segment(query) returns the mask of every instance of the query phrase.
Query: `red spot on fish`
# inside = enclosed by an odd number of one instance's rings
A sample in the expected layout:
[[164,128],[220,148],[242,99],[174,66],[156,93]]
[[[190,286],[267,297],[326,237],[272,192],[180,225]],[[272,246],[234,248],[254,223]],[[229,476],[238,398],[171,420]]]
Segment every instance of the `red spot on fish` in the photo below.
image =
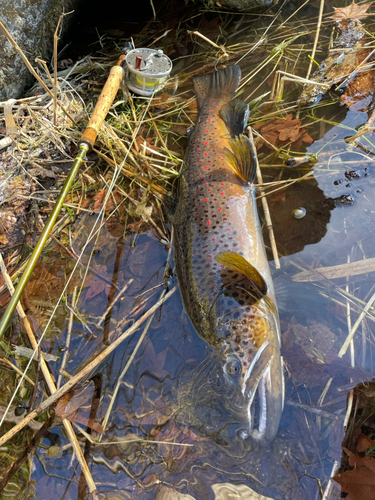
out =
[[201,214],[198,212],[196,212],[195,215],[198,216]]
[[209,153],[204,153],[204,156],[207,156],[208,154]]
[[209,168],[208,164],[207,166],[204,166],[204,169],[208,169]]
[[204,198],[203,201],[208,201],[208,198]]
[[216,242],[216,238],[212,238],[212,241],[215,242]]
[[213,112],[213,110],[209,110],[209,112]]
[[207,141],[203,143],[206,145],[209,143]]
[[224,192],[220,192],[220,195],[224,195]]
[[209,187],[208,191],[212,191],[211,187],[210,189]]
[[227,228],[227,231],[231,231],[231,228]]
[[226,184],[222,183],[219,185],[223,186]]
[[215,102],[213,102],[212,105],[215,105]]
[[211,225],[211,221],[209,219],[207,222],[207,226]]
[[209,132],[209,129],[206,129],[205,131],[206,133]]
[[208,118],[208,121],[211,121],[211,118]]
[[221,206],[218,210],[218,212],[221,212],[222,211],[222,207]]
[[212,258],[212,255],[210,254],[207,255],[208,258]]
[[203,182],[204,185],[208,184],[207,183],[207,181]]
[[201,148],[197,148],[197,151],[201,151]]

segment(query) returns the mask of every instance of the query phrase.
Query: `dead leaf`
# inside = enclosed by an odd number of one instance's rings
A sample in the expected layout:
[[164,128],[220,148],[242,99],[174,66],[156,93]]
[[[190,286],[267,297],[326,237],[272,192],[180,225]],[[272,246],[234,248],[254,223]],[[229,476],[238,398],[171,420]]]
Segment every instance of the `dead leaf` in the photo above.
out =
[[341,20],[339,27],[341,31],[326,59],[320,63],[319,67],[310,79],[317,83],[306,84],[299,99],[300,103],[314,103],[318,97],[327,92],[333,85],[335,89],[343,88],[344,92],[340,98],[340,102],[350,107],[356,105],[353,109],[357,111],[366,111],[373,101],[374,75],[370,57],[371,49],[369,45],[372,39],[359,19],[369,14],[364,15],[370,3],[359,6],[353,2],[349,7],[335,10],[341,13],[335,20]]
[[94,384],[95,383],[91,382],[84,386],[77,389],[71,391],[66,394],[59,399],[55,408],[55,413],[62,418],[67,418],[90,401],[92,399],[94,391]]
[[355,0],[348,6],[343,8],[334,8],[335,12],[333,16],[330,16],[330,18],[336,21],[340,21],[346,19],[358,20],[363,19],[369,16],[367,12],[368,9],[373,2],[371,2],[359,5],[355,3]]
[[[88,278],[85,283],[85,288],[88,287],[83,304],[88,300],[95,297],[104,291],[109,292],[110,285],[107,283],[97,275],[91,274]],[[95,270],[99,272],[100,274],[105,275],[108,268],[104,265],[102,266],[96,266]]]
[[91,382],[84,386],[69,392],[59,399],[55,408],[56,415],[63,419],[65,418],[73,422],[76,422],[90,428],[99,433],[105,432],[102,426],[85,415],[82,411],[84,406],[90,409],[92,402],[95,389],[95,383]]
[[163,351],[157,354],[156,353],[152,342],[149,341],[144,351],[144,356],[146,360],[147,372],[160,380],[164,379],[169,373],[168,371],[164,369],[168,348],[168,347]]
[[375,446],[375,441],[374,441],[367,436],[362,433],[358,436],[356,443],[356,448],[357,452],[363,452],[369,448],[373,446]]
[[288,114],[283,118],[274,118],[265,122],[259,122],[252,126],[255,130],[259,130],[262,136],[265,140],[261,139],[258,145],[258,149],[265,144],[270,143],[278,148],[288,143],[292,143],[294,148],[295,149],[299,149],[303,142],[309,145],[313,142],[313,139],[309,136],[304,128],[302,128],[300,119],[292,119],[292,114]]
[[[93,209],[93,213],[99,213],[103,206],[103,204],[108,193],[106,189],[100,189],[94,197],[94,201],[95,201]],[[115,209],[121,198],[121,196],[117,193],[112,193],[110,197],[108,198],[105,209],[105,214],[107,215]]]
[[347,448],[343,448],[344,452],[348,455],[350,465],[356,468],[352,470],[347,470],[343,473],[337,475],[333,479],[340,484],[343,492],[348,493],[347,500],[375,500],[375,459],[371,457],[361,457],[351,452]]

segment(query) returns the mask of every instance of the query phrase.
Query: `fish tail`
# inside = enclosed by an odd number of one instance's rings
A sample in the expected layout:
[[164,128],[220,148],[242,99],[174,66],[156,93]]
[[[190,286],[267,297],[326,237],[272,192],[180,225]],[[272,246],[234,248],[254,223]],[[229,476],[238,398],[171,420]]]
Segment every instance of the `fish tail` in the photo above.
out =
[[226,103],[233,99],[240,82],[241,74],[241,69],[239,65],[231,65],[226,68],[207,75],[201,75],[193,78],[193,82],[194,90],[198,100],[198,104],[201,109],[207,100],[208,99],[215,101],[219,100],[222,103]]

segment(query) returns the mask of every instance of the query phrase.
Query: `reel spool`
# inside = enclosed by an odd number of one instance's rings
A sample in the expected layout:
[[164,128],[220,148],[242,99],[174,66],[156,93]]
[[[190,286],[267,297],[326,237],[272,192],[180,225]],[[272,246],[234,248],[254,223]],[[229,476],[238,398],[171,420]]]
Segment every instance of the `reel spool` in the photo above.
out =
[[126,56],[126,84],[130,90],[139,95],[149,97],[164,87],[172,69],[172,63],[168,56],[165,55],[162,50],[156,50],[147,48],[131,49]]

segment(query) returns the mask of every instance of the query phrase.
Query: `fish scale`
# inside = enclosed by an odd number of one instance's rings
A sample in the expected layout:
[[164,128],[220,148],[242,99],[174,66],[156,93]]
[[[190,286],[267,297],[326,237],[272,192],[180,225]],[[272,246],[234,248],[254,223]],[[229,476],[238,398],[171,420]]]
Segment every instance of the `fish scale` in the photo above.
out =
[[[270,362],[278,379],[272,382],[276,391],[280,391],[282,375],[279,351],[280,345],[275,297],[256,207],[255,189],[252,183],[242,179],[240,170],[236,171],[236,164],[249,159],[249,142],[240,138],[248,115],[248,106],[240,100],[232,100],[239,83],[241,71],[236,64],[213,74],[194,78],[194,88],[197,95],[200,112],[198,120],[189,137],[189,143],[180,180],[178,205],[173,220],[175,236],[176,270],[184,303],[190,318],[198,333],[208,342],[218,348],[222,357],[224,373],[228,372],[228,360],[238,360],[240,371],[237,384],[243,394],[253,392],[245,387],[253,361],[271,342],[276,354]],[[274,419],[278,425],[282,405],[280,393],[274,397],[277,414]],[[228,254],[238,263],[240,271],[230,268]],[[233,151],[243,152],[239,160]],[[249,162],[253,177],[255,166]],[[237,136],[239,143],[233,143]]]

